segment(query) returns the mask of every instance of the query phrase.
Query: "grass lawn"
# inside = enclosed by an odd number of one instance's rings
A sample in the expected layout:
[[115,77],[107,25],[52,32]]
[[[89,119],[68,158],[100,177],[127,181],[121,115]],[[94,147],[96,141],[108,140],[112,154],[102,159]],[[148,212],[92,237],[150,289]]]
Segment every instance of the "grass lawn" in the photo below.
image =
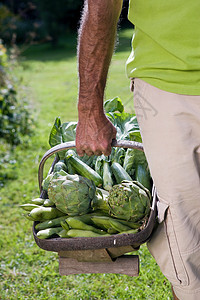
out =
[[[27,93],[31,106],[32,113],[35,119],[35,133],[26,144],[17,146],[13,151],[9,152],[9,147],[0,142],[0,152],[7,151],[9,159],[14,161],[12,165],[7,166],[16,178],[7,182],[1,189],[0,200],[0,209],[1,213],[0,228],[0,299],[26,299],[43,300],[48,299],[57,300],[116,299],[122,300],[133,299],[163,300],[172,299],[170,285],[160,271],[154,260],[150,255],[144,244],[138,252],[140,256],[140,275],[136,279],[125,275],[105,274],[92,274],[69,276],[60,276],[58,270],[58,258],[56,253],[41,250],[34,242],[32,234],[31,222],[22,217],[22,212],[19,208],[19,204],[27,203],[31,199],[38,197],[39,193],[37,178],[37,171],[39,162],[44,153],[49,149],[48,140],[49,132],[56,116],[60,116],[63,122],[77,119],[77,88],[76,37],[70,37],[64,39],[56,49],[52,49],[49,45],[43,45],[33,46],[24,53],[20,63],[15,71],[18,77],[22,77],[24,86],[28,86]],[[130,52],[131,30],[120,31],[119,43],[111,65],[106,92],[106,99],[119,96],[125,104],[127,110],[132,110],[132,96],[129,90],[129,82],[125,74],[125,62]]]

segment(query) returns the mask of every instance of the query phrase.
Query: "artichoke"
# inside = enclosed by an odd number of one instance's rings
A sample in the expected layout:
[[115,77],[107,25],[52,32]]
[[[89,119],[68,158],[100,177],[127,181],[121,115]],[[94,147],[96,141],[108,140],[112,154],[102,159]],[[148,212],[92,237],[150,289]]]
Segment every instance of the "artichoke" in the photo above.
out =
[[86,214],[91,211],[91,202],[95,196],[96,190],[94,183],[90,180],[84,177],[77,175],[69,175],[63,176],[58,173],[55,173],[50,182],[48,188],[48,194],[49,198],[56,206],[59,210],[67,214],[72,216]]
[[51,181],[53,177],[62,175],[63,176],[67,175],[67,174],[63,169],[59,169],[61,170],[54,172],[56,173],[51,173],[47,175],[47,177],[43,180],[42,184],[43,190],[49,191],[48,190],[48,188]]
[[115,185],[111,190],[108,197],[108,204],[110,208],[110,215],[117,218],[122,219],[127,221],[138,222],[148,217],[150,211],[151,201],[151,195],[149,191],[137,181],[122,181],[122,183]]

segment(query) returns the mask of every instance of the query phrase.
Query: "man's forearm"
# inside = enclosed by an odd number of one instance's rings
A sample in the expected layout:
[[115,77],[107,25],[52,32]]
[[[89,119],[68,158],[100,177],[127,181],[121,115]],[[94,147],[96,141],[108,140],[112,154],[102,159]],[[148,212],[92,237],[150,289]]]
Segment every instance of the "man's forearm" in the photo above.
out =
[[85,4],[81,27],[79,33],[78,51],[79,67],[79,99],[78,108],[79,112],[88,112],[88,110],[103,110],[103,99],[108,70],[113,52],[115,41],[117,24],[121,10],[123,0],[86,0]]
[[76,148],[78,155],[82,156],[86,153],[88,155],[109,155],[111,152],[111,145],[112,141],[116,136],[116,129],[104,114],[103,107],[103,99],[107,76],[108,71],[114,47],[115,41],[117,24],[121,9],[123,0],[85,0],[85,4],[81,27],[79,33],[78,53],[79,63],[79,96],[78,109],[79,117],[76,132]]

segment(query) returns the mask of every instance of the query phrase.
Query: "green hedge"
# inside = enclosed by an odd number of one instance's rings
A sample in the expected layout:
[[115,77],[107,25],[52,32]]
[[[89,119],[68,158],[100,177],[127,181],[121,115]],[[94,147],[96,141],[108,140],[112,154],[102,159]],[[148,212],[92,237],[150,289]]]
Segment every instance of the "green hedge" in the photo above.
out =
[[[4,4],[0,4],[0,37],[7,43],[9,43],[15,39],[16,43],[27,43],[38,42],[51,41],[53,45],[56,45],[62,33],[66,35],[67,31],[76,31],[79,26],[84,0],[61,0],[57,1],[49,0],[18,0],[12,1],[8,0],[4,0]],[[128,27],[127,18],[128,4],[130,0],[124,0],[120,21],[121,26]]]
[[0,41],[0,139],[4,139],[8,143],[12,145],[16,145],[22,142],[24,137],[32,133],[32,121],[28,107],[25,99],[19,99],[18,92],[17,84],[19,84],[17,80],[16,82],[10,72],[10,65],[9,63],[6,49]]

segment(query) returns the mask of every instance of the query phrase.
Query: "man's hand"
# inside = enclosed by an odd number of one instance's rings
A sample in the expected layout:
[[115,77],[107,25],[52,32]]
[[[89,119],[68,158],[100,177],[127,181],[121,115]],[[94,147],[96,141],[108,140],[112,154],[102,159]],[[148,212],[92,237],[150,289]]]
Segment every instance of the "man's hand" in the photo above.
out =
[[98,114],[90,114],[92,115],[87,117],[79,116],[79,120],[76,131],[76,149],[79,156],[83,156],[85,153],[90,156],[93,155],[101,155],[102,153],[107,156],[111,154],[111,144],[112,140],[116,138],[116,129],[108,119],[103,112]]

